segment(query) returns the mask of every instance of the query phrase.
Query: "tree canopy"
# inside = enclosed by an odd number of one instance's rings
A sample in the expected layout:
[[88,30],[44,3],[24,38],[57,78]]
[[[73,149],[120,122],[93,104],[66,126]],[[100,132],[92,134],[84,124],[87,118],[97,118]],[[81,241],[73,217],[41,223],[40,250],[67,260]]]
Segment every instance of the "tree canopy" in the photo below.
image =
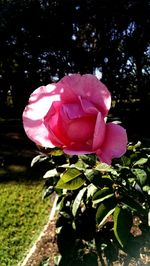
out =
[[[30,93],[36,88],[41,85],[56,81],[68,73],[95,73],[97,70],[102,76],[102,80],[108,87],[112,94],[115,107],[111,110],[114,116],[119,109],[119,114],[124,123],[130,125],[137,117],[137,112],[139,121],[145,124],[147,120],[142,120],[148,112],[148,108],[150,101],[150,26],[150,0],[118,0],[114,1],[108,0],[43,0],[0,0],[1,10],[1,23],[0,27],[1,41],[0,68],[1,72],[0,79],[0,116],[6,116],[9,112],[19,118],[28,99]],[[9,94],[12,98],[11,109],[8,105]]]

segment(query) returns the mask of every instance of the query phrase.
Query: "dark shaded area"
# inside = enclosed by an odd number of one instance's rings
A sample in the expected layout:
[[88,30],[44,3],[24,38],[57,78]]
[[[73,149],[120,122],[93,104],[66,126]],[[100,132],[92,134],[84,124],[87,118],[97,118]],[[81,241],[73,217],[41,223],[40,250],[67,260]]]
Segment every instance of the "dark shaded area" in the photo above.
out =
[[13,120],[14,124],[12,127],[12,123],[8,120],[9,124],[4,122],[1,126],[3,131],[1,131],[0,136],[0,182],[3,181],[18,180],[31,179],[35,178],[36,179],[38,178],[37,174],[32,175],[31,172],[30,166],[32,158],[36,155],[37,155],[36,147],[31,144],[27,139],[22,131],[20,125],[18,128],[17,122],[16,124]]
[[46,160],[42,162],[37,163],[31,168],[31,162],[34,157],[40,154],[40,151],[36,145],[26,137],[22,127],[21,121],[16,119],[10,119],[0,123],[1,128],[0,135],[0,182],[14,181],[24,182],[29,181],[39,180],[43,180],[43,176],[49,168],[49,164]]
[[146,137],[149,136],[150,130],[148,125],[149,119],[150,89],[150,12],[150,0],[117,0],[112,2],[111,0],[62,0],[29,0],[25,1],[21,0],[0,0],[1,9],[0,14],[1,18],[0,35],[1,33],[0,60],[0,117],[5,118],[19,118],[21,121],[21,115],[30,94],[34,89],[43,84],[45,85],[62,77],[68,73],[94,73],[96,69],[102,72],[102,80],[108,87],[112,94],[114,108],[111,109],[111,114],[119,117],[128,131],[129,136],[137,135]]

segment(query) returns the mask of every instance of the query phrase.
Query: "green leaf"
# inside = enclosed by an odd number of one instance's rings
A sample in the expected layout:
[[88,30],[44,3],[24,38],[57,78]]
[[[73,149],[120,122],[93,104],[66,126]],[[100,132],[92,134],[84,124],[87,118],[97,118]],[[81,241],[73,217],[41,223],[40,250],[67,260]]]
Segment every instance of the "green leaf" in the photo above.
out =
[[54,187],[52,186],[50,186],[44,190],[43,195],[43,199],[44,199],[51,195],[54,191]]
[[145,164],[148,160],[148,158],[141,158],[133,164],[133,166],[137,165],[141,165]]
[[47,258],[48,257],[44,258],[40,263],[40,266],[48,266],[49,264],[50,258],[49,257]]
[[126,209],[119,206],[116,206],[113,217],[114,217],[114,232],[115,236],[122,248],[124,248],[127,243],[128,240],[130,235],[130,232],[132,224],[132,217],[131,212],[130,212]]
[[118,176],[118,174],[116,170],[111,166],[106,164],[107,163],[100,163],[94,168],[97,170],[104,173],[105,172],[109,172],[113,174],[114,175]]
[[109,199],[108,199],[101,203],[98,208],[96,214],[96,222],[101,226],[106,220],[114,211],[116,204],[115,198],[111,199],[113,198]]
[[113,190],[107,187],[104,188],[99,190],[98,190],[94,193],[93,198],[93,203],[96,204],[101,202],[104,201],[104,200],[114,196]]
[[71,168],[67,169],[61,177],[57,184],[56,183],[56,188],[63,189],[74,190],[79,188],[84,184],[85,180],[84,176],[82,172],[75,168]]
[[75,199],[72,206],[72,212],[73,216],[75,216],[80,206],[80,204],[82,200],[83,196],[87,189],[85,186],[84,188],[80,190]]
[[131,162],[130,158],[126,156],[122,156],[121,159],[121,163],[122,161],[123,166],[129,166]]
[[101,176],[100,172],[97,170],[91,170],[87,169],[85,172],[85,174],[88,180],[93,183],[93,184],[98,185],[99,180]]
[[94,166],[96,163],[96,155],[95,154],[92,154],[88,155],[82,155],[78,157],[81,158],[83,162],[90,166]]
[[53,148],[52,150],[51,148],[49,152],[48,150],[48,154],[54,156],[60,156],[64,154],[63,150],[62,150],[58,148]]
[[38,163],[43,161],[49,158],[48,157],[48,156],[41,154],[36,156],[32,159],[31,163],[31,167],[35,166],[33,165],[36,164],[38,161]]
[[143,187],[143,191],[148,192],[150,195],[150,186],[147,185]]
[[96,170],[92,169],[94,170],[89,170],[89,169],[85,171],[85,174],[88,180],[92,183],[97,187],[112,186],[113,182],[110,176],[105,176],[107,175],[103,176],[105,175],[102,176],[102,173],[100,171]]
[[132,198],[128,196],[129,197],[124,197],[122,200],[123,203],[125,204],[131,209],[136,212],[139,216],[144,215],[144,216],[148,214],[147,213],[146,209],[145,209],[136,201]]
[[61,179],[62,179],[64,183],[66,183],[72,180],[81,175],[82,175],[82,172],[79,170],[75,168],[70,168],[66,170],[61,177]]
[[142,145],[141,141],[139,141],[133,146],[136,148],[137,148],[141,147],[141,143]]
[[132,145],[132,144],[128,146],[128,150],[134,151],[135,152],[137,148],[140,148],[141,144],[141,142],[139,141],[134,145]]
[[48,171],[44,174],[43,178],[48,178],[53,177],[57,175],[58,175],[58,173],[56,169],[52,169]]
[[57,255],[55,256],[54,257],[54,262],[55,266],[59,266],[62,256],[61,255]]
[[75,168],[81,171],[86,169],[87,167],[87,166],[82,160],[78,160],[76,163],[69,166],[71,168]]
[[87,190],[87,199],[88,199],[93,196],[93,195],[97,189],[97,187],[91,183],[91,184],[88,185]]
[[84,184],[85,180],[83,177],[84,176],[79,176],[81,177],[78,177],[66,183],[67,182],[64,182],[61,178],[56,185],[56,188],[59,189],[75,190],[79,188]]
[[135,168],[130,170],[132,171],[132,172],[136,177],[139,182],[142,186],[146,183],[147,178],[147,174],[143,169]]

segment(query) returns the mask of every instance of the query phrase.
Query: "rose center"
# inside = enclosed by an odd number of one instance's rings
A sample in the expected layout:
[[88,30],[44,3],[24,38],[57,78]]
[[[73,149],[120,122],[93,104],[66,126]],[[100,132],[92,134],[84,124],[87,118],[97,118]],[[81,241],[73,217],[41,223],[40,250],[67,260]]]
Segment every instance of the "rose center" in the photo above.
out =
[[78,118],[71,120],[69,124],[68,124],[66,128],[67,128],[67,132],[66,133],[69,139],[76,142],[85,142],[90,141],[93,137],[95,125],[96,120],[95,116],[87,116],[79,118]]

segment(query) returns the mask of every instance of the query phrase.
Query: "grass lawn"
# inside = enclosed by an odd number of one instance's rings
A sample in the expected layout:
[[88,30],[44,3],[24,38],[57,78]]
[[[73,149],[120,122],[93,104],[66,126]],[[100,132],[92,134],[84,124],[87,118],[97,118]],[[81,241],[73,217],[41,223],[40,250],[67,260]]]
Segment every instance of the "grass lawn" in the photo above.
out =
[[41,172],[41,166],[33,168],[30,167],[31,161],[38,153],[38,150],[34,144],[25,137],[20,121],[15,120],[11,121],[5,121],[0,123],[0,195],[0,266],[15,266],[26,256],[27,252],[39,235],[44,226],[47,222],[50,210],[51,204],[49,199],[42,200],[42,194],[44,182]]
[[49,200],[42,200],[43,181],[10,181],[8,182],[2,182],[0,185],[0,266],[16,266],[19,261],[22,260],[30,246],[31,246],[38,236],[48,218],[49,213],[50,209],[50,204]]

